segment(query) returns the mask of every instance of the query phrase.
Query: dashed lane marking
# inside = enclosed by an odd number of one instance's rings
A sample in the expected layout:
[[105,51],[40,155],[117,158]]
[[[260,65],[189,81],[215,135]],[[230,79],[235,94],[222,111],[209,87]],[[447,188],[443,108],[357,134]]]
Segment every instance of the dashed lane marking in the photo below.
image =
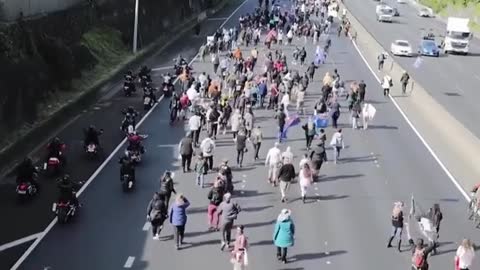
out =
[[135,257],[131,256],[129,256],[126,261],[124,265],[124,268],[130,268],[132,267],[135,260]]

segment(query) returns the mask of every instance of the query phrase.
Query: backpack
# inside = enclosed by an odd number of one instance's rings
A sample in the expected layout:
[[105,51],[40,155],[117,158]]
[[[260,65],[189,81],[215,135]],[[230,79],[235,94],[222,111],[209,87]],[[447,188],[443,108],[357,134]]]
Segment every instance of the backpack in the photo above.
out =
[[421,250],[416,249],[413,255],[412,260],[412,265],[418,269],[422,269],[425,265],[425,262],[424,249],[419,249]]
[[205,150],[207,151],[204,151],[208,154],[211,154],[213,151],[214,147],[212,143],[209,143],[206,148]]

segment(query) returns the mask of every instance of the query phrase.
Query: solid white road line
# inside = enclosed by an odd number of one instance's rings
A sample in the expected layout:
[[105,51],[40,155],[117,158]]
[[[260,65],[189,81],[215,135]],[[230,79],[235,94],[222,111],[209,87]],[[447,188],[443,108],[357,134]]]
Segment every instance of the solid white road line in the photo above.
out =
[[[405,120],[423,144],[427,149],[431,155],[435,160],[451,181],[469,203],[471,199],[467,193],[461,186],[456,179],[450,172],[436,154],[434,150],[430,146],[419,132],[398,104],[394,98],[389,94],[389,98]],[[381,81],[376,74],[358,47],[355,41],[352,40],[352,43],[358,53],[370,71],[378,82],[381,83]]]
[[[38,237],[35,241],[25,252],[17,261],[12,267],[11,270],[16,270],[27,258],[39,244],[43,239],[48,232],[52,229],[57,222],[56,216],[41,234]],[[120,143],[107,158],[90,177],[82,187],[77,193],[78,198],[91,183],[100,173],[107,165],[113,158],[119,150],[123,147],[127,140],[125,137]],[[146,120],[160,103],[164,96],[161,96],[158,100],[159,102],[154,104],[151,109],[147,112],[137,124],[137,129]],[[219,27],[218,29],[222,29],[224,26],[249,0],[244,0],[227,18]],[[199,55],[198,53],[190,62],[189,65],[193,63]],[[174,84],[178,81],[178,77],[174,80]]]
[[229,18],[221,17],[217,18],[213,17],[212,18],[208,18],[207,21],[215,21],[226,20]]
[[150,69],[153,71],[158,71],[162,70],[173,69],[173,66],[164,66],[166,67],[160,67]]
[[28,236],[24,237],[8,243],[4,244],[0,246],[0,252],[1,252],[7,249],[23,244],[34,240],[41,236],[43,232],[38,233]]
[[126,261],[124,265],[124,268],[130,268],[132,267],[135,260],[135,257],[131,256],[129,256]]

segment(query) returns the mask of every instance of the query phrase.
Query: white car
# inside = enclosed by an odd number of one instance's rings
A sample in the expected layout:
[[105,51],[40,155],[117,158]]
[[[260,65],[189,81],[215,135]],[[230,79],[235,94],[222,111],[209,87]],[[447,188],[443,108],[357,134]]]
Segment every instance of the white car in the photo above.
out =
[[418,13],[418,16],[423,17],[432,17],[433,13],[431,9],[425,8],[421,8]]
[[408,41],[404,40],[396,40],[391,44],[391,48],[390,50],[393,55],[398,56],[408,56],[408,57],[412,56],[412,48]]

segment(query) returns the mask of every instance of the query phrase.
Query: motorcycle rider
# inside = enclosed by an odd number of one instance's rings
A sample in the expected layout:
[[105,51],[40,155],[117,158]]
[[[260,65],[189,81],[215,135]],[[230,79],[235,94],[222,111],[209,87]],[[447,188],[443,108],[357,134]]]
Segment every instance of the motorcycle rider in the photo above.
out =
[[33,165],[33,161],[28,157],[26,157],[19,165],[17,168],[17,176],[16,181],[17,185],[21,184],[22,183],[29,183],[37,187],[38,189],[38,182],[36,181],[38,169]]
[[125,115],[125,117],[122,123],[122,130],[126,131],[129,124],[131,124],[133,127],[134,130],[136,126],[136,117],[140,114],[132,107],[134,106],[129,106],[126,111],[121,112]]
[[100,146],[99,139],[99,134],[100,136],[103,132],[102,130],[98,130],[94,127],[96,126],[91,125],[89,128],[84,130],[85,135],[84,142],[84,147],[86,148],[89,144],[93,144],[98,147]]
[[132,70],[128,70],[126,74],[124,75],[125,81],[131,82],[132,80],[133,82],[134,76]]
[[140,78],[149,76],[149,75],[151,71],[151,68],[150,70],[147,66],[143,65],[145,66],[142,66],[140,71],[138,75],[139,75]]
[[156,96],[154,91],[155,89],[149,84],[147,84],[143,89],[144,94],[143,97],[144,101],[146,97],[149,97],[150,99],[150,107],[157,101]]
[[138,135],[136,131],[133,131],[128,137],[129,146],[127,148],[128,151],[139,151],[142,155],[145,151],[144,147],[141,143],[143,139],[143,137],[139,135]]
[[47,162],[51,157],[57,158],[63,163],[65,162],[65,158],[62,152],[64,147],[64,143],[57,137],[55,137],[47,146],[48,155],[47,158]]
[[134,165],[129,158],[128,158],[124,156],[120,158],[119,163],[120,165],[121,163],[120,170],[120,181],[124,180],[121,178],[125,175],[130,175],[131,178],[134,183],[135,183],[135,167]]
[[65,175],[58,181],[57,186],[59,189],[59,197],[58,202],[69,202],[73,205],[78,208],[80,205],[75,193],[77,188],[81,185],[81,183],[77,183],[70,179],[69,175]]

